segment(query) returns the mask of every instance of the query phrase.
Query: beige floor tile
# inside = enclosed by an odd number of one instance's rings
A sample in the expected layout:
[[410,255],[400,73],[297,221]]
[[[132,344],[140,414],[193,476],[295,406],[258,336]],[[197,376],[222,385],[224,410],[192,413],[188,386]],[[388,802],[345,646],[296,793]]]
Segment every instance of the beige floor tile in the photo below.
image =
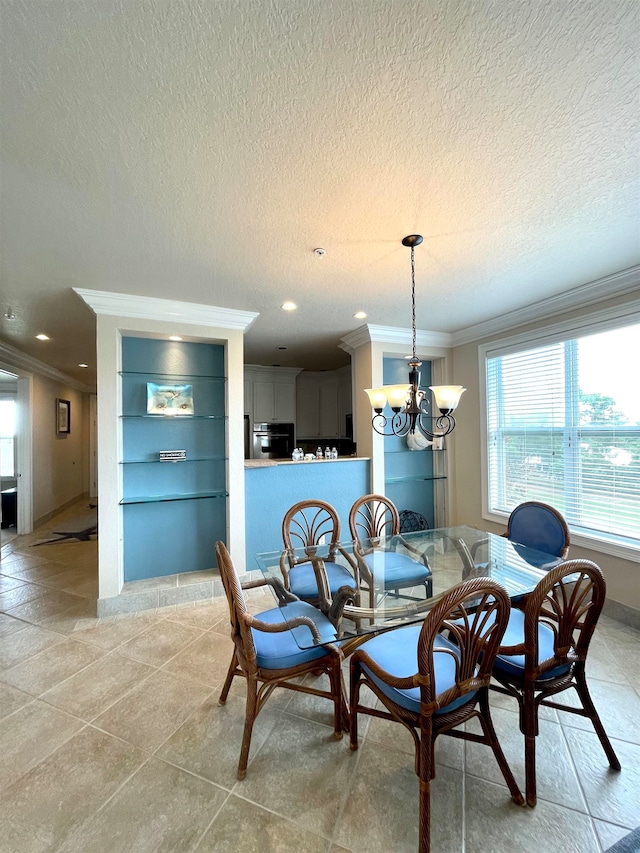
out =
[[23,630],[0,638],[0,671],[8,669],[22,662],[44,650],[48,649],[61,642],[64,638],[60,635],[48,630],[30,625]]
[[[372,741],[364,743],[357,752],[358,758],[357,768],[345,794],[346,802],[335,835],[336,842],[357,853],[385,853],[392,850],[402,853],[413,853],[418,847],[418,818],[419,812],[418,779],[414,771],[413,758],[404,753],[384,747]],[[431,786],[432,826],[432,851],[462,850],[462,773],[447,767],[439,767]]]
[[0,683],[0,720],[29,703],[32,702],[34,697],[22,691],[1,682]]
[[197,680],[211,687],[216,687],[221,684],[226,676],[231,659],[233,647],[231,639],[210,631],[203,635],[166,664],[164,668],[168,671]]
[[506,788],[468,775],[465,783],[466,807],[466,850],[476,853],[530,853],[538,853],[542,850],[564,853],[601,853],[591,819],[587,815],[539,799],[536,808],[515,805],[510,799]]
[[[18,588],[24,584],[23,580],[4,575],[0,573],[0,595],[14,589]],[[0,570],[2,566],[2,563],[0,563]]]
[[[0,821],[0,836],[9,849],[27,853],[58,853],[72,833],[79,826],[113,795],[118,788],[142,764],[147,756],[132,746],[88,727],[36,767],[4,793],[3,817]],[[84,847],[85,853],[97,853],[99,848]]]
[[[385,747],[399,750],[410,756],[415,754],[414,741],[409,731],[399,723],[361,715],[358,724],[360,733],[363,720],[370,720],[369,726],[366,736],[367,741],[373,741]],[[435,755],[437,764],[445,766],[462,771],[464,767],[464,745],[463,741],[442,735],[436,739]]]
[[92,721],[156,670],[142,663],[121,656],[115,652],[107,654],[57,686],[42,695],[42,700],[86,721]]
[[[640,744],[640,698],[635,690],[630,686],[606,682],[591,678],[588,682],[589,691],[599,714],[602,723],[609,737]],[[561,723],[566,726],[590,732],[594,731],[592,724],[587,718],[572,714],[560,712]],[[558,696],[556,700],[579,708],[579,703],[575,690],[568,690]]]
[[146,630],[151,622],[146,618],[138,618],[134,616],[126,619],[107,621],[96,621],[87,627],[80,623],[71,635],[75,639],[108,650],[115,649]]
[[150,626],[144,631],[131,640],[119,647],[120,654],[153,666],[162,666],[197,639],[204,633],[199,629],[167,620],[163,620]]
[[623,769],[619,772],[611,769],[599,740],[595,734],[565,727],[564,731],[576,766],[581,785],[584,791],[590,813],[594,817],[632,829],[640,824],[640,746],[612,739],[612,745]]
[[27,602],[35,600],[42,596],[47,594],[47,589],[36,584],[30,583],[24,583],[19,586],[7,591],[0,593],[0,611],[6,612],[19,606]]
[[44,594],[35,599],[24,603],[7,611],[8,614],[34,624],[37,624],[50,617],[64,613],[82,602],[82,598],[63,591],[46,589]]
[[1,645],[1,641],[3,637],[7,637],[27,628],[29,623],[27,623],[12,616],[0,612],[0,647]]
[[355,766],[355,754],[350,752],[344,740],[334,741],[332,729],[307,720],[283,715],[253,760],[250,771],[234,792],[282,816],[287,817],[306,830],[330,839],[339,811],[343,794],[349,786]]
[[196,849],[196,853],[252,853],[258,851],[273,853],[326,853],[328,843],[325,839],[303,830],[289,821],[259,807],[231,795],[225,803],[209,829]]
[[629,829],[607,822],[595,819],[594,824],[598,838],[603,850],[606,851],[629,833]]
[[226,599],[221,599],[188,605],[179,606],[168,618],[178,622],[207,630],[217,625],[223,620],[225,624],[225,630],[228,637],[230,633],[229,618],[229,611]]
[[179,727],[211,694],[211,690],[204,685],[188,679],[181,678],[165,671],[157,671],[96,719],[94,725],[149,751],[154,751],[170,737]]
[[[178,766],[231,790],[237,782],[237,768],[242,740],[245,715],[245,703],[242,697],[230,695],[224,707],[218,704],[217,691],[199,708],[183,724],[158,751],[157,755]],[[252,773],[251,762],[272,730],[279,720],[279,714],[268,704],[259,714],[253,728],[248,772]]]
[[0,790],[7,788],[65,742],[83,726],[82,722],[39,701],[34,701],[15,712],[4,720],[0,729]]
[[5,682],[34,696],[38,696],[66,679],[80,670],[88,666],[104,654],[103,651],[67,638],[63,639],[52,648],[47,649],[10,669],[3,672],[1,677]]
[[216,786],[156,759],[152,758],[134,774],[97,815],[91,817],[59,848],[59,853],[86,853],[93,850],[102,853],[122,853],[129,850],[138,853],[186,853],[193,850],[229,794]]
[[[586,812],[586,806],[576,774],[571,756],[559,724],[544,720],[539,720],[539,735],[536,740],[536,758],[538,798]],[[518,785],[524,793],[525,776],[524,763],[524,738],[519,729],[518,714],[493,708],[492,717],[499,741]],[[468,774],[506,786],[492,750],[488,746],[467,742],[466,747],[466,770]],[[472,721],[466,725],[473,731],[480,731],[477,721]]]

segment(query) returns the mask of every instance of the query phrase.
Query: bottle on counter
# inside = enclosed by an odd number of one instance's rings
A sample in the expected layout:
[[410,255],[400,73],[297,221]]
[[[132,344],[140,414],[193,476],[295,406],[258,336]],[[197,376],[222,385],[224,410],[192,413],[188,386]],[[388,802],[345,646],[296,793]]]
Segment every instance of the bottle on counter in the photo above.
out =
[[324,456],[325,459],[331,459],[331,451],[328,445],[325,449]]
[[323,458],[323,454],[321,446],[318,446],[316,452],[316,459],[320,460],[321,459]]
[[337,447],[333,447],[331,451],[331,459],[336,460],[338,459],[338,452],[336,448]]

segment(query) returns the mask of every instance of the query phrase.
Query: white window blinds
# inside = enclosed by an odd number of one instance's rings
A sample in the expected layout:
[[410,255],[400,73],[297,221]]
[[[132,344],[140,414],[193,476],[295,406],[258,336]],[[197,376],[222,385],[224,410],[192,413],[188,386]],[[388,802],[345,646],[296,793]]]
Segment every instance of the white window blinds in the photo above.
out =
[[486,358],[489,508],[494,511],[507,513],[524,500],[540,500],[551,504],[563,513],[570,526],[615,541],[630,541],[640,545],[640,393],[636,366],[640,361],[640,323],[633,326]]

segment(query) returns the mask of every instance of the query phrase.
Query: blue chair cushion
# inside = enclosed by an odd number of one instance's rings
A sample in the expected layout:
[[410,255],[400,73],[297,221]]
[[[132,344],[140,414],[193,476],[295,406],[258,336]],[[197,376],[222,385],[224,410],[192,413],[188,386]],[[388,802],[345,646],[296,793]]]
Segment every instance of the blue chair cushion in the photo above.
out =
[[[363,644],[360,649],[364,651],[382,668],[391,675],[402,678],[418,673],[417,652],[418,640],[422,624],[415,624],[386,632],[375,637]],[[437,636],[433,647],[449,650],[452,654],[444,653],[434,653],[434,676],[436,693],[440,694],[455,684],[455,671],[456,667],[454,656],[459,659],[459,652],[456,646],[441,636]],[[363,663],[363,668],[371,679],[392,702],[416,714],[420,713],[420,688],[399,689],[391,687],[375,675]],[[475,691],[459,698],[436,713],[441,714],[452,710],[468,701],[474,696]]]
[[374,579],[378,583],[384,582],[384,589],[397,589],[424,583],[431,575],[431,571],[423,564],[400,552],[392,551],[374,551],[364,556],[364,561],[370,569]]
[[[512,608],[506,630],[501,642],[502,646],[518,645],[524,642],[524,611]],[[499,653],[495,659],[494,668],[510,675],[521,678],[523,674],[525,661],[524,655],[504,655]],[[544,661],[554,656],[554,634],[551,628],[541,622],[538,627],[538,661]],[[546,680],[560,676],[569,671],[571,665],[562,665],[545,672],[541,680]]]
[[[292,568],[289,575],[290,591],[300,599],[318,599],[318,588],[315,573],[311,563],[302,563]],[[348,586],[355,590],[356,584],[354,578],[347,568],[341,565],[325,561],[325,567],[330,590],[332,597],[341,586]]]
[[[251,628],[259,668],[267,669],[287,669],[325,656],[328,652],[324,646],[313,645],[313,637],[309,627],[301,626],[293,629],[275,633],[269,633]],[[291,602],[280,608],[275,608],[256,615],[256,619],[272,624],[286,622],[301,615],[310,618],[316,625],[324,642],[335,642],[336,635],[334,626],[318,609],[303,601]],[[301,644],[310,648],[300,648]],[[296,637],[300,644],[296,643]]]

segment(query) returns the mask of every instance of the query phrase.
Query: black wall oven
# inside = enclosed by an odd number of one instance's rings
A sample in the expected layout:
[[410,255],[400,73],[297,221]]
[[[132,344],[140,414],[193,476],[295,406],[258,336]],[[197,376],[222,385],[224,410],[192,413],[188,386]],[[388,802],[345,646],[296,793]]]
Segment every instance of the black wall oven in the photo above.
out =
[[290,459],[294,448],[294,423],[253,423],[252,459]]

